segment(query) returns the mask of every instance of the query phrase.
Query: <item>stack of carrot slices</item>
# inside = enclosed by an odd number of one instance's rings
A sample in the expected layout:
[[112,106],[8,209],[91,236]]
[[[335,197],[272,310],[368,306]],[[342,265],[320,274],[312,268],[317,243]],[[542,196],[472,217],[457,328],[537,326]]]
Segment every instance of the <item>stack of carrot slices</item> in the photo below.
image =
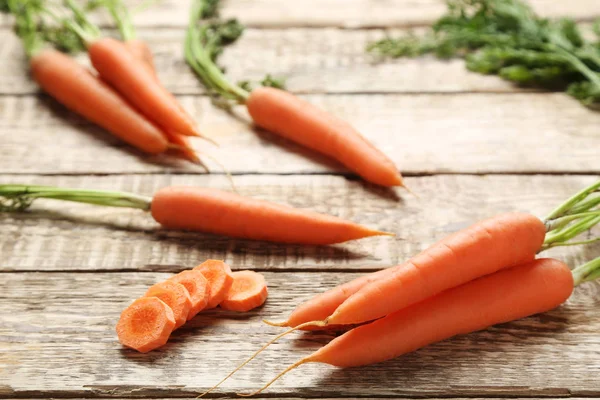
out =
[[219,306],[224,309],[233,311],[246,312],[262,305],[266,300],[268,293],[265,278],[260,274],[249,270],[233,272],[227,264],[220,260],[208,260],[193,269],[183,271],[164,281],[151,286],[143,297],[136,300],[123,311],[116,327],[119,340],[123,345],[144,353],[165,345],[173,331],[191,319],[201,311]]

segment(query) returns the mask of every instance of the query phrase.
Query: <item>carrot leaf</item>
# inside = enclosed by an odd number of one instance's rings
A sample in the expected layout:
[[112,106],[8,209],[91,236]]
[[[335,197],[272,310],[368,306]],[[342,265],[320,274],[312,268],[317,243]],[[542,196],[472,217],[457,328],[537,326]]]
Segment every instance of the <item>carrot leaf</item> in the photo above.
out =
[[584,282],[592,281],[600,278],[600,257],[597,258],[586,263],[576,268],[572,271],[574,279],[574,287]]

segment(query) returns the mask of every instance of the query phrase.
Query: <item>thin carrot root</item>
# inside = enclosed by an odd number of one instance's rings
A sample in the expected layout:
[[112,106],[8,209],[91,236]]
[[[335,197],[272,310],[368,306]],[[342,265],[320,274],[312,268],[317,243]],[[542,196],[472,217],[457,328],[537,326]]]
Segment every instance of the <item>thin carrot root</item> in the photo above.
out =
[[212,156],[209,154],[205,154],[203,155],[210,159],[214,162],[222,169],[226,176],[234,193],[239,194],[239,193],[235,185],[232,174],[228,171],[228,170],[216,157]]
[[270,321],[270,320],[263,319],[262,322],[270,326],[277,327],[287,327],[289,322],[288,320],[279,322]]
[[421,198],[407,186],[403,183],[402,183],[401,187],[407,191],[409,193],[415,197],[420,200]]
[[262,387],[254,392],[248,393],[237,393],[238,396],[245,397],[250,397],[258,394],[264,391],[284,375],[303,364],[310,362],[310,358],[304,358],[295,363],[291,365],[281,372],[274,378]]
[[[322,321],[311,321],[297,326],[293,328],[287,330],[269,341],[258,350],[250,357],[243,362],[219,382],[196,398],[200,398],[211,392],[218,387],[255,358],[268,347],[284,336],[289,334],[306,326],[326,326],[327,322],[326,320]],[[260,390],[263,390],[267,387],[265,387]]]

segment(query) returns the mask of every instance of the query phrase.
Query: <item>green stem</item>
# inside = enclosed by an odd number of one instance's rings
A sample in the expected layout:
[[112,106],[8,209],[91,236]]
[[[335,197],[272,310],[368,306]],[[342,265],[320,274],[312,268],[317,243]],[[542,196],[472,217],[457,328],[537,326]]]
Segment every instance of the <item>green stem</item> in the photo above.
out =
[[577,206],[572,207],[569,212],[566,213],[566,215],[569,215],[581,213],[585,212],[599,205],[600,205],[600,196],[592,198],[591,198],[585,201],[580,202]]
[[595,85],[598,92],[600,93],[600,75],[589,68],[581,59],[574,55],[569,51],[558,45],[548,45],[549,48],[559,53],[577,70],[582,74],[591,82]]
[[567,216],[557,218],[546,222],[547,233],[548,232],[556,231],[563,228],[573,221],[586,217],[595,216],[600,216],[600,210],[598,211],[592,211],[566,215]]
[[589,195],[599,190],[600,190],[600,181],[599,181],[585,188],[571,197],[550,213],[544,220],[547,221],[563,216],[570,212],[573,208],[580,205],[582,201],[586,199]]
[[4,198],[13,204],[23,204],[24,207],[15,207],[12,209],[8,206],[3,207],[7,211],[21,211],[29,206],[33,200],[41,198],[61,200],[106,206],[142,209],[148,211],[151,205],[151,198],[124,192],[93,190],[31,185],[9,184],[7,185],[0,185],[0,197]]
[[591,216],[582,218],[579,222],[560,230],[556,232],[551,232],[547,234],[544,243],[545,247],[554,243],[563,243],[573,238],[586,231],[587,231],[600,222],[600,216]]
[[584,282],[596,280],[596,279],[600,278],[600,257],[599,257],[591,261],[576,268],[572,271],[574,279],[574,287]]
[[72,0],[65,0],[65,3],[75,16],[75,20],[65,19],[60,20],[61,23],[76,34],[86,43],[90,43],[101,36],[100,29],[90,21],[85,12]]
[[554,243],[547,245],[542,246],[541,250],[538,252],[541,252],[549,249],[554,247],[573,246],[585,245],[595,243],[600,241],[600,237],[597,237],[592,239],[580,241],[567,242],[561,243]]
[[132,20],[131,15],[125,5],[121,0],[106,0],[104,4],[108,11],[111,15],[116,24],[121,36],[123,41],[127,41],[132,40],[136,38],[136,34],[134,26]]

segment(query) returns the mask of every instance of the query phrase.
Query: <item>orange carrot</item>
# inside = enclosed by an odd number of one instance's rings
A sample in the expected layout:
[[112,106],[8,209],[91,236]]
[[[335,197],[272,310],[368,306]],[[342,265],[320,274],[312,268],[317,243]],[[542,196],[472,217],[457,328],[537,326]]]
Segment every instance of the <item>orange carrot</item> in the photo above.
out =
[[220,260],[207,260],[193,269],[199,271],[200,271],[207,280],[210,288],[210,297],[206,308],[213,308],[218,306],[225,298],[234,280],[231,269],[227,264]]
[[158,191],[153,198],[151,208],[152,216],[166,228],[193,230],[249,239],[288,243],[321,245],[332,244],[386,233],[369,229],[359,225],[335,217],[297,209],[287,206],[249,198],[221,190],[190,187],[168,187]]
[[187,320],[191,319],[201,311],[206,308],[210,295],[210,288],[207,279],[203,276],[201,272],[192,270],[186,270],[170,278],[169,281],[179,283],[186,288],[190,296],[192,303],[192,305],[187,316]]
[[192,301],[189,293],[185,287],[178,283],[167,281],[156,284],[150,287],[144,297],[157,297],[170,307],[173,312],[176,324],[174,329],[176,329],[185,323],[192,307]]
[[372,364],[394,358],[428,345],[454,336],[481,330],[493,325],[518,319],[550,310],[560,305],[571,295],[574,285],[573,276],[568,266],[558,260],[548,259],[539,259],[489,275],[451,289],[420,303],[396,312],[374,322],[354,329],[335,339],[314,353],[302,359],[289,367],[268,384],[252,395],[259,393],[284,374],[302,364],[313,362],[324,363],[340,367],[348,367]]
[[232,272],[233,282],[224,299],[220,305],[223,309],[234,311],[245,312],[260,306],[266,301],[268,294],[267,286],[264,277],[260,274],[253,271],[245,270],[245,271]]
[[195,126],[177,104],[173,100],[172,96],[158,81],[154,75],[150,73],[146,65],[137,58],[132,55],[124,43],[111,38],[101,38],[88,43],[88,51],[92,64],[99,74],[105,80],[145,115],[150,117],[160,126],[167,130],[190,136],[201,136]]
[[173,312],[169,306],[156,297],[143,297],[135,301],[123,311],[116,327],[119,340],[123,345],[134,349],[140,352],[145,353],[164,345],[167,341],[176,324]]
[[130,39],[123,42],[129,51],[134,57],[143,62],[143,63],[147,68],[149,73],[150,73],[157,79],[158,79],[154,62],[154,58],[150,49],[147,45],[146,42],[139,39]]
[[246,103],[249,113],[256,124],[274,133],[278,134],[312,149],[332,157],[369,182],[384,186],[403,186],[402,177],[394,163],[372,144],[368,141],[348,123],[283,90],[267,87],[261,87],[252,91]]
[[30,63],[33,76],[37,83],[49,94],[66,107],[107,130],[128,143],[149,154],[156,154],[165,152],[168,147],[168,141],[159,128],[154,125],[127,103],[111,88],[70,57],[55,50],[46,49],[32,56]]

